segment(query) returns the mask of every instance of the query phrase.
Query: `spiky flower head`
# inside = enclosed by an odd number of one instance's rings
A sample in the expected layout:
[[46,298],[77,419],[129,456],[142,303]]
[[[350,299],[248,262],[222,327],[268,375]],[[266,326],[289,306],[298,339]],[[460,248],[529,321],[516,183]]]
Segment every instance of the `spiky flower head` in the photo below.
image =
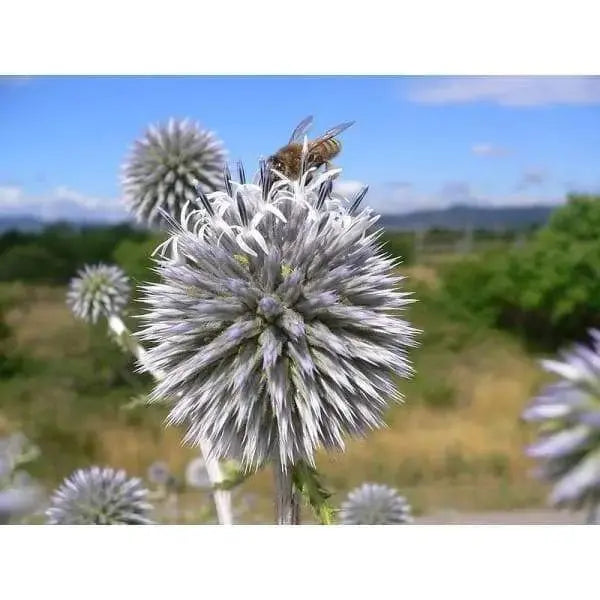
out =
[[593,343],[591,347],[580,344],[560,353],[559,360],[541,360],[542,367],[548,372],[558,376],[559,380],[545,387],[523,412],[522,419],[540,424],[540,438],[526,450],[528,455],[541,461],[536,475],[555,484],[550,496],[550,502],[555,506],[578,508],[587,505],[597,505],[600,501],[600,331],[590,331]]
[[185,477],[187,485],[193,488],[202,489],[208,489],[212,487],[212,485],[206,466],[206,464],[202,456],[198,456],[189,462],[186,468]]
[[153,508],[146,500],[148,493],[139,478],[129,478],[123,470],[115,470],[111,468],[94,467],[78,470],[65,480],[52,497],[50,507],[46,512],[48,524],[59,525],[111,525],[124,524],[129,525],[152,524],[149,515]]
[[302,460],[314,465],[314,451],[320,446],[343,449],[345,435],[360,435],[383,424],[383,414],[391,398],[400,399],[396,379],[411,374],[405,348],[414,345],[414,331],[398,314],[410,300],[397,287],[402,278],[395,273],[395,261],[381,251],[374,225],[378,217],[368,209],[357,212],[366,188],[352,202],[331,195],[332,182],[340,170],[303,170],[299,180],[291,180],[262,164],[255,183],[247,183],[241,165],[238,183],[225,171],[225,191],[199,196],[200,209],[184,210],[180,224],[173,224],[169,240],[160,248],[157,269],[163,281],[144,287],[144,302],[148,305],[142,337],[155,345],[147,353],[149,367],[166,374],[153,391],[152,399],[169,398],[174,402],[168,422],[188,425],[186,441],[209,440],[217,458],[235,458],[248,468],[277,458],[284,468]]
[[108,318],[113,315],[119,315],[128,302],[130,294],[130,286],[128,277],[117,265],[98,264],[93,266],[87,265],[71,280],[67,294],[67,303],[76,317],[89,322],[96,323],[101,316]]
[[122,180],[125,202],[129,210],[138,221],[149,226],[161,226],[165,224],[163,210],[174,219],[179,219],[184,204],[197,198],[197,188],[206,194],[217,190],[221,182],[221,173],[227,157],[222,142],[211,132],[190,121],[170,119],[168,123],[150,127],[142,138],[135,142],[132,152],[122,168],[123,172]]
[[412,523],[411,508],[406,499],[398,494],[396,490],[388,486],[379,484],[366,483],[350,492],[346,500],[341,506],[340,519],[343,524],[350,525],[393,525]]

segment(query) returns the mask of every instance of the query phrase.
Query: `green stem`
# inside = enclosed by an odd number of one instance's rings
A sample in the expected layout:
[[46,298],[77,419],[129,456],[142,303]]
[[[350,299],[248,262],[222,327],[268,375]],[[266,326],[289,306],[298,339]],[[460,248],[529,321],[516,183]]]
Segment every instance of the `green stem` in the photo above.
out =
[[276,516],[278,525],[300,525],[300,500],[299,495],[294,486],[291,467],[283,467],[278,457],[274,462],[273,466],[275,482],[275,488]]

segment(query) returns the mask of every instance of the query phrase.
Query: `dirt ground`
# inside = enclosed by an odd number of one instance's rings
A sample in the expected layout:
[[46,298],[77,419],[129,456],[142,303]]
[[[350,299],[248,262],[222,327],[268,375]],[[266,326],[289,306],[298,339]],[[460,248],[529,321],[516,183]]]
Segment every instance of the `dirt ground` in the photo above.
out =
[[564,525],[583,524],[586,516],[580,512],[574,512],[545,509],[534,509],[532,510],[518,510],[506,512],[466,513],[449,511],[426,515],[415,519],[415,524],[438,525],[442,524],[479,525],[483,524],[506,525]]

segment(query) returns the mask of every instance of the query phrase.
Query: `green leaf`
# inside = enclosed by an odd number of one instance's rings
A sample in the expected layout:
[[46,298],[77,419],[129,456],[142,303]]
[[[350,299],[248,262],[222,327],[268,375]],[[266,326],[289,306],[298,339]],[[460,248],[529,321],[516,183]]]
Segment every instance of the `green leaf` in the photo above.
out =
[[312,509],[316,517],[321,524],[328,525],[332,524],[335,511],[328,501],[332,494],[325,488],[316,469],[303,462],[295,464],[292,470],[292,478],[293,484],[297,491],[302,495],[306,502]]
[[143,394],[138,395],[133,397],[125,404],[120,407],[121,410],[128,411],[134,410],[142,406],[148,406],[148,399],[147,395]]
[[246,471],[242,470],[238,463],[234,461],[227,461],[221,465],[225,474],[225,478],[219,483],[214,485],[212,489],[221,490],[226,490],[228,491],[236,487],[247,480],[252,475],[257,471],[251,470]]

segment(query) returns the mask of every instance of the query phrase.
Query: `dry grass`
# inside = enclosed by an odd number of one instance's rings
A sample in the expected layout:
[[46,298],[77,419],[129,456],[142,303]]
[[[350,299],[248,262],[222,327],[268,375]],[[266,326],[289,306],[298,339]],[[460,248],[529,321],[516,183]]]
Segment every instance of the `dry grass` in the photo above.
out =
[[[398,487],[421,513],[447,509],[470,510],[501,510],[542,505],[545,490],[528,476],[530,466],[522,454],[528,433],[518,420],[523,405],[540,383],[540,373],[535,363],[517,343],[493,332],[481,332],[457,347],[452,346],[455,323],[433,324],[441,318],[422,306],[419,325],[425,329],[430,318],[437,342],[423,347],[417,354],[418,381],[401,385],[407,402],[390,410],[387,429],[372,433],[366,440],[349,442],[346,453],[319,456],[319,465],[339,502],[350,488],[367,480],[382,482]],[[162,428],[164,412],[141,409],[139,413],[125,414],[117,407],[128,400],[128,387],[117,387],[102,407],[76,407],[86,400],[76,391],[77,373],[68,378],[45,372],[44,376],[51,386],[32,378],[11,384],[14,401],[0,410],[0,420],[35,431],[52,429],[55,445],[44,448],[49,464],[43,465],[41,475],[52,481],[85,460],[122,467],[135,474],[143,474],[152,461],[163,458],[181,477],[186,462],[195,452],[180,445],[180,431]],[[74,357],[82,361],[90,345],[90,330],[75,322],[64,305],[64,290],[40,289],[33,291],[21,290],[23,302],[9,314],[18,346],[40,360],[52,358],[60,362]],[[256,518],[270,520],[270,475],[263,471],[244,484],[242,491],[258,495]],[[434,287],[437,283],[436,270],[423,266],[412,269],[408,276]],[[86,448],[86,453],[75,458],[61,452],[63,439]],[[431,398],[441,398],[437,405]]]

